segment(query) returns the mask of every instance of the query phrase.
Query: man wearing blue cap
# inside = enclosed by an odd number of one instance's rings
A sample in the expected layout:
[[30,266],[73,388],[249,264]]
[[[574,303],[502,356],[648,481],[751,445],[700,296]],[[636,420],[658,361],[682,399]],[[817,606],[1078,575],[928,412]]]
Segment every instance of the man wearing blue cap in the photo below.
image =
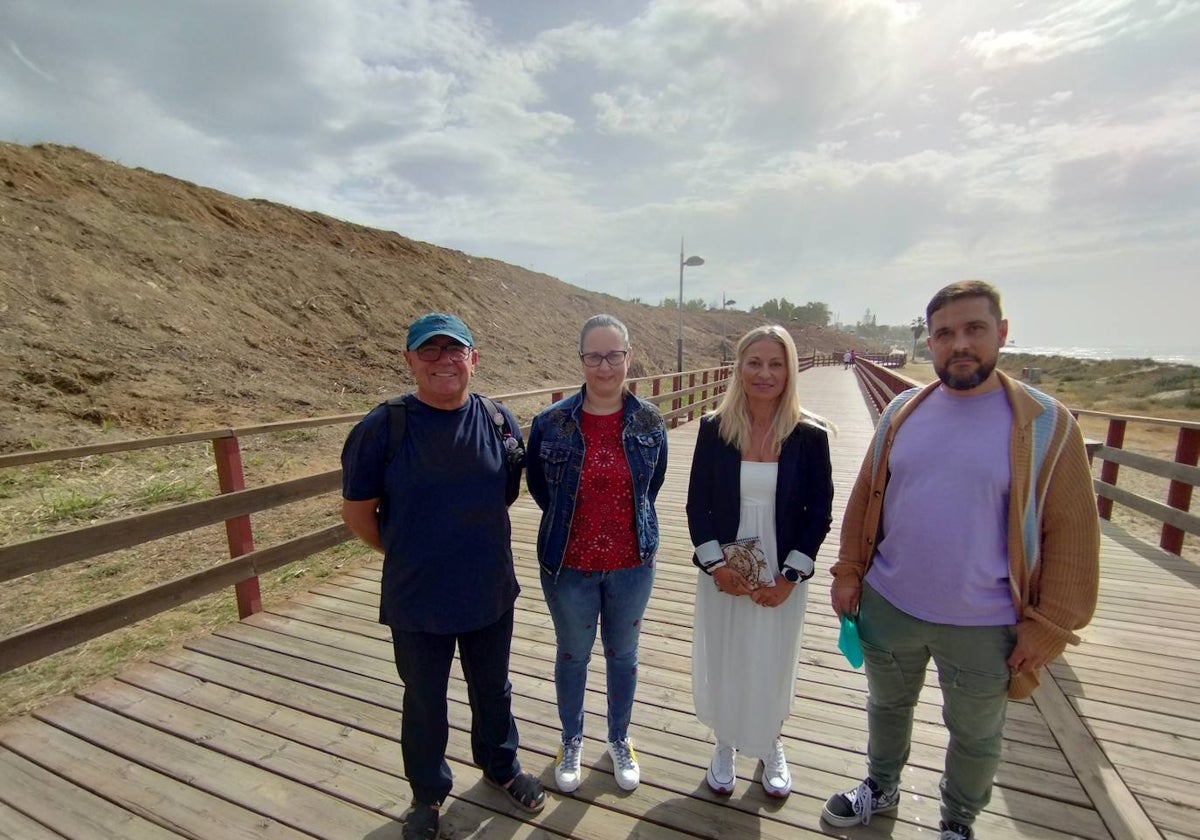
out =
[[343,520],[360,539],[385,555],[379,621],[391,627],[397,671],[404,685],[401,737],[404,770],[412,789],[412,810],[404,824],[404,840],[429,840],[438,834],[440,805],[451,789],[452,777],[445,755],[449,732],[447,696],[450,670],[457,645],[472,713],[471,757],[489,783],[503,790],[519,808],[536,813],[545,805],[540,781],[521,770],[517,757],[518,733],[511,711],[511,686],[508,677],[514,603],[519,591],[513,565],[508,507],[516,498],[520,468],[509,452],[520,445],[519,428],[510,412],[469,391],[479,355],[469,328],[453,314],[428,313],[411,322],[404,356],[417,386],[414,394],[404,396],[402,408],[385,403],[372,410],[350,432],[343,451]]

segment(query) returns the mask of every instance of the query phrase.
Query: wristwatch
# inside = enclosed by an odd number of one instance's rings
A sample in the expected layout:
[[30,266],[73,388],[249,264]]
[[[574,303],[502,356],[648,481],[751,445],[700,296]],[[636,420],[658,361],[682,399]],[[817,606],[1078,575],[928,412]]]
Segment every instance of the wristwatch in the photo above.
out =
[[789,582],[796,583],[800,581],[801,575],[800,571],[792,567],[784,566],[781,571],[782,576]]

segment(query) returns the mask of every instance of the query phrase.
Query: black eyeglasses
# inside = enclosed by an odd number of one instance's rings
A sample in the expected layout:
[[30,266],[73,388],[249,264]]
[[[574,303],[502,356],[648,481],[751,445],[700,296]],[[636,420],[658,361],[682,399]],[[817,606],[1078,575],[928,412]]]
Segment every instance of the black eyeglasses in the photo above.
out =
[[599,367],[603,361],[607,361],[610,367],[617,367],[623,363],[629,351],[627,350],[615,350],[606,354],[596,353],[581,353],[580,358],[585,366],[590,367]]
[[427,344],[418,348],[415,352],[420,360],[428,362],[436,362],[444,355],[454,362],[460,362],[466,360],[472,351],[472,347],[455,344],[443,345]]

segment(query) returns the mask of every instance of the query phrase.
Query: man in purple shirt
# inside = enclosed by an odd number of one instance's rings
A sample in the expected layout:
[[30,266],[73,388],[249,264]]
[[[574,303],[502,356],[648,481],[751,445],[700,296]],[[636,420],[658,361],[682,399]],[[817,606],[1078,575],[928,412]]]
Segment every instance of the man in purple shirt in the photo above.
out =
[[914,711],[931,657],[937,666],[949,739],[941,788],[940,840],[973,840],[975,818],[988,802],[999,759],[1008,697],[1025,696],[1037,683],[1037,671],[1058,654],[1092,615],[1098,588],[1098,523],[1082,436],[1070,413],[1053,398],[1013,381],[995,369],[1008,329],[995,288],[980,281],[961,281],[939,291],[927,306],[928,344],[939,382],[902,393],[885,409],[846,508],[830,600],[839,616],[856,617],[868,682],[868,775],[856,788],[831,796],[822,810],[822,819],[839,828],[869,822],[873,813],[894,811],[900,802],[900,776],[909,754]]

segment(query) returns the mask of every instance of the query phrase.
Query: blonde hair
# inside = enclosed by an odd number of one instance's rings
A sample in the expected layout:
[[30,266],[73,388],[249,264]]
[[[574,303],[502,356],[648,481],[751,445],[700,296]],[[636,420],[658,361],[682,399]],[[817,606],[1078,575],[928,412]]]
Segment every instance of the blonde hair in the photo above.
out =
[[728,380],[728,387],[713,414],[720,418],[719,432],[722,439],[743,453],[751,449],[751,420],[745,392],[741,377],[741,369],[750,346],[763,339],[773,340],[784,348],[788,378],[776,408],[770,430],[771,454],[779,454],[784,442],[800,421],[809,421],[835,434],[833,426],[823,418],[802,409],[798,391],[798,354],[792,337],[782,326],[770,325],[752,329],[739,340],[735,354],[736,363]]

